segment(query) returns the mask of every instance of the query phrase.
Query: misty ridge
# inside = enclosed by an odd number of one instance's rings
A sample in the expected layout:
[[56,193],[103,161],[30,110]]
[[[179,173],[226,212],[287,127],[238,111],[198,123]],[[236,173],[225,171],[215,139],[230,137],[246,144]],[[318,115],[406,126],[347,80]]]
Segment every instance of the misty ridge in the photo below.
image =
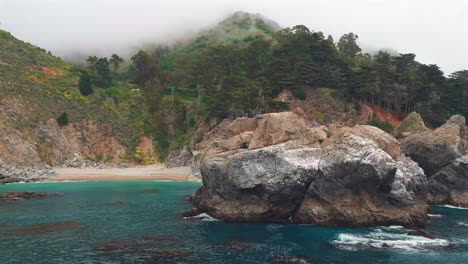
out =
[[19,38],[50,51],[68,61],[79,62],[89,55],[106,56],[116,53],[123,57],[128,58],[142,48],[152,49],[157,46],[174,46],[181,45],[192,39],[202,30],[210,29],[239,10],[255,14],[259,13],[275,21],[284,28],[300,25],[304,25],[316,32],[322,32],[338,40],[342,35],[352,32],[359,36],[358,43],[364,52],[374,53],[382,48],[394,55],[398,53],[413,53],[418,55],[418,60],[424,63],[440,65],[446,76],[468,66],[468,53],[464,52],[468,39],[466,27],[468,23],[468,1],[452,1],[448,4],[439,0],[390,1],[292,0],[286,3],[281,1],[243,0],[194,1],[182,0],[166,2],[146,0],[59,1],[55,0],[0,0],[0,20],[2,29],[10,32]]
[[[197,23],[191,25],[190,28],[184,25],[175,30],[171,30],[163,36],[142,36],[131,39],[123,39],[115,41],[111,41],[107,44],[97,44],[93,47],[79,46],[74,46],[64,47],[57,49],[56,54],[64,60],[79,66],[85,66],[88,56],[109,57],[113,54],[118,54],[125,59],[129,59],[140,50],[145,50],[151,52],[158,50],[165,50],[172,51],[181,49],[186,45],[200,37],[208,38],[215,45],[221,45],[230,44],[230,38],[242,39],[247,36],[256,34],[258,30],[253,25],[257,19],[262,20],[275,31],[285,28],[273,20],[259,13],[250,13],[243,11],[235,11],[226,15],[214,22],[205,25],[201,22],[198,26]],[[374,55],[380,51],[384,51],[396,57],[400,53],[394,49],[386,47],[382,48],[376,47],[368,43],[363,43],[358,41],[363,53],[367,53]],[[243,28],[239,28],[232,20],[236,18],[242,20],[251,20],[249,27]],[[166,33],[167,29],[161,31]]]

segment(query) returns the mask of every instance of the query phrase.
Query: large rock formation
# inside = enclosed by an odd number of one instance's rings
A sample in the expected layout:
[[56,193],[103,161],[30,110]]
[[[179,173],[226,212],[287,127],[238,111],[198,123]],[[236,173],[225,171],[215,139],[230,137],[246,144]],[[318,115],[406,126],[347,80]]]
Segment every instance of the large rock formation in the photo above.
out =
[[[202,140],[198,143],[187,147],[178,152],[171,153],[166,166],[170,167],[185,165],[191,162],[193,176],[201,178],[200,170],[202,161],[214,155],[230,155],[251,150],[287,142],[296,145],[318,146],[327,138],[327,134],[322,127],[309,128],[304,121],[292,112],[282,112],[280,113],[272,113],[260,115],[254,118],[239,118],[232,121],[228,120],[223,121],[210,131],[205,133]],[[182,158],[178,158],[176,154],[183,154]]]
[[448,204],[468,207],[468,156],[466,150],[466,141],[465,118],[459,115],[456,115],[452,117],[442,126],[433,131],[418,133],[403,140],[402,145],[402,150],[404,154],[409,156],[418,163],[424,169],[429,180],[429,187],[428,202],[435,204]]
[[442,126],[433,131],[422,132],[411,136],[403,140],[401,146],[404,154],[410,157],[420,165],[424,170],[427,176],[429,177],[454,160],[463,155],[464,149],[461,136],[465,126],[465,118],[459,115],[456,115],[452,117]]
[[453,161],[448,165],[444,167],[430,178],[429,182],[430,184],[430,190],[428,196],[428,201],[433,204],[449,204],[457,206],[463,206],[468,207],[468,154],[467,154]]
[[[298,128],[291,128],[286,120],[270,114],[256,119],[259,123],[274,120],[285,120],[277,125],[257,125],[252,138],[262,138],[259,134],[269,132],[263,138],[267,144],[254,146],[274,145],[252,150],[246,149],[213,153],[205,156],[201,163],[201,172],[204,183],[195,196],[193,202],[200,212],[205,212],[214,217],[230,221],[292,221],[298,223],[313,223],[325,225],[343,225],[356,226],[389,225],[394,224],[410,226],[423,226],[427,220],[425,199],[427,192],[427,181],[422,170],[412,161],[403,157],[396,159],[399,153],[399,144],[391,136],[376,128],[365,126],[337,129],[328,140],[325,132],[316,134],[307,132],[308,128],[297,123]],[[296,123],[297,117],[290,113],[281,113],[286,117]],[[239,135],[248,131],[238,131]],[[288,131],[293,133],[283,132],[282,128]]]

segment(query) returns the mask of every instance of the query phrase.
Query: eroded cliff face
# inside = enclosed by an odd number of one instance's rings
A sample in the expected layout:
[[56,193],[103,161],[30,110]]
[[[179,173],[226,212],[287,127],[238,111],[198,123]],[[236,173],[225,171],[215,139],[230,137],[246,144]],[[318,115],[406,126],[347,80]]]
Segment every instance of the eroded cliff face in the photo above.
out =
[[459,115],[455,115],[448,120],[445,124],[433,131],[426,131],[412,135],[402,140],[402,149],[403,153],[419,163],[424,170],[429,182],[429,188],[428,201],[433,204],[447,204],[468,207],[468,170],[467,133],[465,123],[465,118]]
[[193,202],[200,212],[205,212],[215,217],[230,221],[264,222],[291,221],[298,223],[313,223],[325,225],[340,225],[359,226],[388,225],[423,226],[427,220],[427,206],[425,201],[427,192],[427,180],[422,169],[414,162],[400,154],[399,142],[390,135],[375,127],[365,126],[346,127],[329,131],[325,128],[310,128],[299,118],[294,113],[280,113],[263,115],[254,119],[239,119],[213,130],[216,135],[225,134],[222,138],[212,136],[218,140],[208,141],[208,135],[199,147],[204,147],[200,159],[200,171],[203,178],[203,186],[194,197]]
[[[41,121],[34,111],[34,107],[23,103],[20,99],[12,98],[2,100],[0,106],[0,181],[33,180],[44,178],[51,174],[53,167],[71,167],[94,166],[101,164],[115,165],[127,162],[132,155],[116,136],[111,125],[85,119],[60,127],[55,119]],[[140,137],[140,145],[146,156],[153,155],[152,147],[152,138]]]

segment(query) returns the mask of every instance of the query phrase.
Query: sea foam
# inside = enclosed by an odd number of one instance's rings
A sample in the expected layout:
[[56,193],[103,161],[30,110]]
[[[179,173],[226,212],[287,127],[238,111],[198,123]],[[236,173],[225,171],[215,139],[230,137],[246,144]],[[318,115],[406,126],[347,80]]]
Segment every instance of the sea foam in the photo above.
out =
[[191,217],[184,217],[184,219],[201,219],[201,221],[219,221],[221,220],[212,217],[205,213],[201,213],[201,214]]
[[423,237],[406,235],[406,233],[393,233],[377,231],[377,232],[374,231],[367,234],[362,234],[340,233],[336,239],[331,241],[332,244],[341,249],[349,250],[372,249],[370,248],[381,249],[397,249],[407,251],[425,251],[432,248],[444,247],[449,245],[449,241],[445,239],[430,239]]
[[457,209],[468,210],[468,208],[455,206],[449,205],[440,205],[440,206],[448,208]]

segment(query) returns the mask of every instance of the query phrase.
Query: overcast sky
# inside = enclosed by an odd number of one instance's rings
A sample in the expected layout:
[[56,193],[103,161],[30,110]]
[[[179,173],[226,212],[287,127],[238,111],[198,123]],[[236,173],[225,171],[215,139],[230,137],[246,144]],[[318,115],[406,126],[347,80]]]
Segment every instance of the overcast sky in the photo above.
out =
[[16,37],[49,50],[60,56],[65,56],[72,51],[82,51],[88,54],[92,50],[108,53],[121,52],[131,47],[138,47],[144,42],[155,42],[168,41],[188,35],[192,35],[201,28],[210,26],[231,13],[238,10],[262,14],[276,21],[284,28],[302,23],[313,30],[331,34],[337,41],[343,33],[352,32],[358,34],[360,43],[364,46],[375,48],[391,48],[403,53],[415,53],[419,61],[428,64],[438,64],[444,72],[449,73],[462,69],[468,69],[468,0],[282,0],[147,0],[0,0],[0,28],[12,32]]

